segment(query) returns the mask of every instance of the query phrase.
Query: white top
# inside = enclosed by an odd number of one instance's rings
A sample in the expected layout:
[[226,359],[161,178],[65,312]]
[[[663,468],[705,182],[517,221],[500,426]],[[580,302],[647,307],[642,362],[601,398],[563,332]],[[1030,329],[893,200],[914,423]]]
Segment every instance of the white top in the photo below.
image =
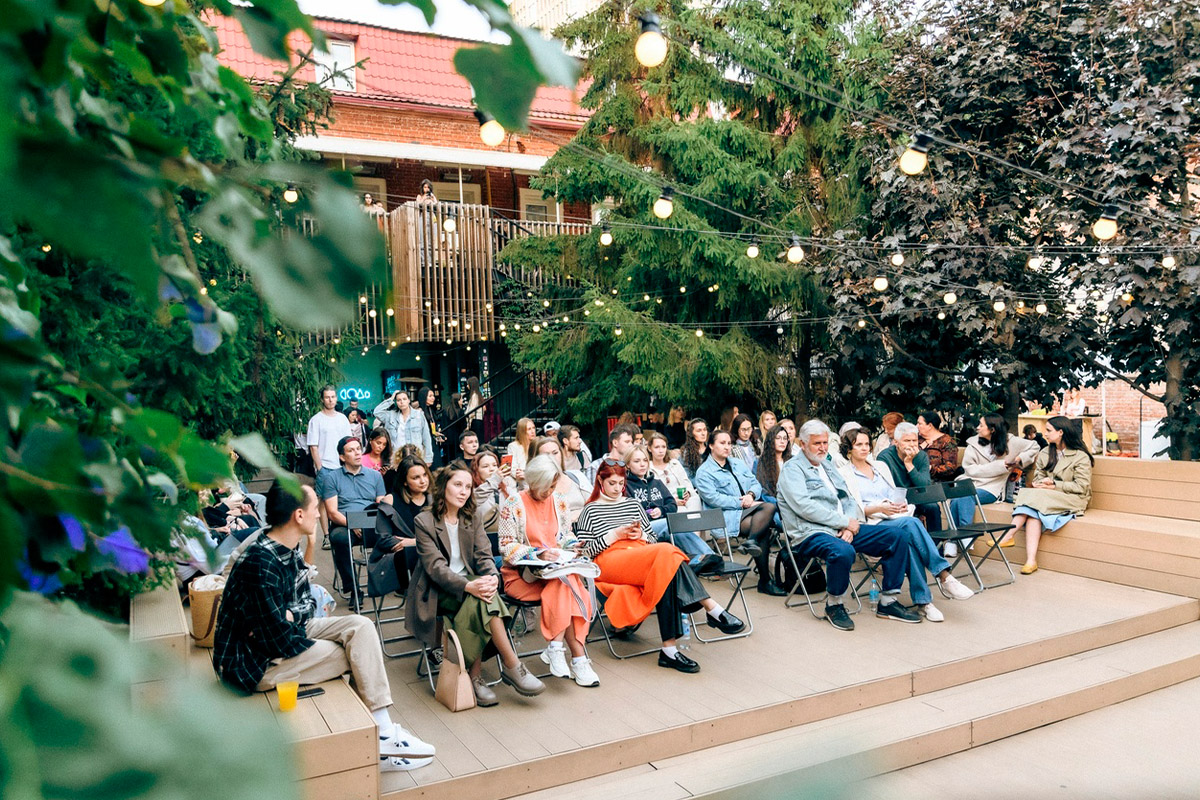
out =
[[872,449],[872,456],[876,457],[884,450],[891,446],[893,443],[889,435],[885,432],[878,436]]
[[[654,474],[671,492],[678,504],[680,511],[698,511],[702,508],[699,496],[678,459],[670,459],[663,469],[654,468]],[[686,506],[678,502],[678,497],[675,490],[680,487],[684,488],[690,496]]]
[[450,548],[449,568],[458,574],[466,576],[467,572],[467,567],[462,556],[458,534],[459,524],[446,521],[445,524],[449,536]]
[[506,453],[512,456],[512,470],[517,470],[524,471],[527,465],[528,456],[525,446],[516,441],[508,443]]
[[334,411],[328,414],[322,411],[313,415],[309,422],[306,441],[308,446],[317,446],[321,468],[336,469],[341,465],[337,450],[337,444],[341,439],[352,435],[349,420],[344,414]]

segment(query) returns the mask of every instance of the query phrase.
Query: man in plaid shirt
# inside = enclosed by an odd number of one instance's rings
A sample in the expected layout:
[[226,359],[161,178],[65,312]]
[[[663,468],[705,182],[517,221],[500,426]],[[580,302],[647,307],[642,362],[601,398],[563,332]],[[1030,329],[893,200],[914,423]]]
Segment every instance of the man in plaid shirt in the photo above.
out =
[[299,499],[275,483],[266,497],[267,530],[243,551],[232,567],[219,610],[214,645],[214,667],[222,682],[245,693],[271,690],[282,680],[296,680],[303,684],[319,683],[351,672],[355,689],[379,725],[381,771],[410,770],[429,765],[436,750],[392,721],[388,712],[392,699],[377,630],[367,618],[357,615],[318,618],[309,583],[308,571],[297,546],[315,527],[319,518],[317,495],[307,486]]

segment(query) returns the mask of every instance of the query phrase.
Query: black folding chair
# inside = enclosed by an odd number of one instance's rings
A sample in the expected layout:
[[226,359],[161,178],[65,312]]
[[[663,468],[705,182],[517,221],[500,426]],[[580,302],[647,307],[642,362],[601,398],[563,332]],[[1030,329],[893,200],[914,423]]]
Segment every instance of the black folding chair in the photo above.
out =
[[[753,622],[743,589],[743,582],[752,569],[748,566],[723,557],[721,567],[710,575],[727,580],[732,588],[731,595],[724,608],[731,609],[739,599],[744,612],[743,619],[747,625],[741,632],[704,638],[701,632],[701,627],[694,621],[694,614],[690,615],[693,636],[700,642],[706,643],[749,636],[753,631]],[[675,534],[692,533],[705,530],[720,530],[724,533],[724,516],[722,511],[710,509],[696,512],[680,512],[666,515],[666,519],[671,543],[675,544]]]
[[[786,533],[781,533],[781,542],[779,558],[787,558],[796,577],[783,601],[786,608],[793,608],[801,605],[800,601],[792,601],[798,592],[802,592],[810,612],[816,619],[823,619],[825,614],[817,612],[816,601],[826,596],[828,592],[817,592],[815,597],[804,584],[803,577],[814,563],[819,564],[822,571],[826,570],[825,560],[815,555],[805,560],[803,571],[800,569],[791,542]],[[857,607],[849,614],[855,614],[862,610],[861,598],[853,581],[848,585]]]
[[[962,561],[966,562],[972,575],[979,586],[980,591],[1014,583],[1016,578],[1011,566],[999,544],[1007,532],[1013,529],[1014,524],[988,523],[973,480],[961,478],[951,484],[944,484],[947,516],[955,539],[960,542],[958,555],[951,567],[951,572]],[[973,500],[976,512],[982,521],[957,526],[949,509],[949,500],[968,497]],[[978,568],[993,554],[997,552],[1010,578],[991,584],[984,584]],[[973,561],[970,546],[964,546],[977,537],[990,543],[985,553]],[[930,534],[937,540],[937,534]]]

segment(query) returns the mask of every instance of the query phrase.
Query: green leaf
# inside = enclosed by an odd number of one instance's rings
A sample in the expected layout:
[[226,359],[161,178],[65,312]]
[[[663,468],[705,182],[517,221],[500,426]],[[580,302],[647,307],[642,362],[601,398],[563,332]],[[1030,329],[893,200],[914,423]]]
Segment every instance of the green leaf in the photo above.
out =
[[267,443],[259,432],[236,437],[230,440],[229,445],[246,461],[260,469],[268,470],[281,484],[284,488],[298,498],[301,492],[301,484],[294,474],[282,468]]
[[475,91],[475,98],[477,106],[493,115],[506,130],[523,130],[527,127],[528,111],[542,78],[531,60],[514,46],[485,45],[480,47],[459,49],[454,55],[453,60],[456,70],[470,82]]

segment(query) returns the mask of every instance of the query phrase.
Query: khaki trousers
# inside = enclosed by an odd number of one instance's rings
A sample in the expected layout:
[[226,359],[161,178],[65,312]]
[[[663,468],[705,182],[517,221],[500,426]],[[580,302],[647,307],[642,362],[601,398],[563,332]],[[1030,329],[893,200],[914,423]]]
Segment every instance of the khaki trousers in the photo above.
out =
[[278,682],[290,677],[302,684],[314,684],[340,677],[348,671],[351,673],[356,691],[371,712],[393,705],[379,637],[373,623],[361,614],[348,616],[317,618],[308,622],[306,628],[308,638],[315,640],[313,646],[296,657],[276,660],[267,670],[257,687],[257,691],[267,691],[274,688]]

